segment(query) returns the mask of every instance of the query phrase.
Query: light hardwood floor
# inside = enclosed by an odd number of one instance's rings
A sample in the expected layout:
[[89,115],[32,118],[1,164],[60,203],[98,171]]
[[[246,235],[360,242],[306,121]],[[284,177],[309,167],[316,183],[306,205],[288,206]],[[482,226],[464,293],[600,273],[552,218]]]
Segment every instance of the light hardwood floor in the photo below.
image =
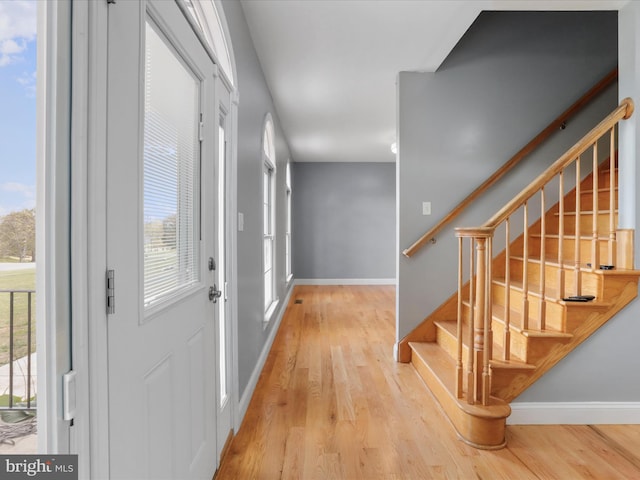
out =
[[496,451],[475,450],[457,439],[453,429],[411,365],[393,362],[392,351],[395,334],[395,287],[385,286],[296,286],[238,435],[233,439],[215,480],[336,479],[396,480],[403,479],[506,479],[510,480],[543,479],[640,479],[640,426],[507,426],[507,448]]

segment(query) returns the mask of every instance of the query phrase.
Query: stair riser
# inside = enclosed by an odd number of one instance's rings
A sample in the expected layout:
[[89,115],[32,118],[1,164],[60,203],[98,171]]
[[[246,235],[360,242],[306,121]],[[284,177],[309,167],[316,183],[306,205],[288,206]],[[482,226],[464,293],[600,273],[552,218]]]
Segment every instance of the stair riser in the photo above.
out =
[[[584,236],[593,234],[593,214],[589,211],[580,214],[580,235]],[[600,211],[597,216],[597,230],[600,236],[604,236],[608,235],[610,228],[610,217],[609,213]],[[574,213],[563,215],[564,221],[564,235],[574,235],[576,231],[576,227],[575,222],[576,218]],[[545,229],[547,234],[559,234],[559,215],[554,215],[553,218],[548,219]],[[617,225],[618,214],[614,213],[614,225]]]
[[[576,277],[574,268],[564,268],[564,292],[559,292],[560,272],[560,268],[556,265],[545,264],[545,274],[546,296],[552,298],[559,299],[565,296],[577,294],[576,287]],[[580,294],[588,294],[598,296],[601,290],[600,282],[603,276],[588,271],[582,270],[580,276],[582,287]],[[510,262],[511,282],[522,282],[523,274],[523,263],[521,259],[517,258],[512,258]],[[540,285],[540,280],[541,266],[539,262],[529,261],[527,275],[530,285]]]
[[[560,303],[548,300],[545,304],[545,321],[546,329],[560,332],[564,332],[563,328],[564,306]],[[492,311],[492,330],[497,331],[503,332],[506,321],[504,310],[504,290],[499,294],[494,294],[494,307]],[[540,327],[540,303],[539,298],[535,299],[529,298],[529,326],[531,329]],[[511,310],[517,312],[522,312],[523,298],[521,292],[513,292],[511,298]],[[521,328],[521,317],[512,313],[509,318],[511,327]],[[463,307],[463,320],[466,326],[469,324],[469,308],[466,303]],[[495,339],[502,347],[502,332]]]
[[[526,351],[527,346],[526,339],[515,339],[516,335],[520,337],[523,335],[517,331],[510,329],[510,358],[514,360],[519,360],[524,362],[524,360],[527,356]],[[504,323],[495,320],[492,322],[493,336],[494,344],[498,346],[504,353],[505,350],[505,332],[506,328]],[[498,356],[494,356],[494,358],[505,360],[504,355]]]
[[[541,297],[530,294],[527,295],[529,316],[529,329],[540,328],[540,321]],[[522,313],[524,306],[524,296],[523,292],[512,288],[509,292],[510,304],[510,309]],[[499,311],[501,312],[505,305],[506,294],[504,285],[494,284],[493,289],[493,304],[502,307]],[[546,308],[546,317],[550,317],[562,312],[562,305],[553,301],[548,300],[545,302]],[[513,320],[513,324],[521,327],[520,320]]]
[[[608,188],[604,189],[604,187],[608,187],[608,185],[603,185],[599,183],[598,200],[598,210],[608,210],[610,203],[610,194]],[[588,190],[581,189],[580,200],[581,210],[592,210],[593,206],[593,191],[590,187]],[[573,195],[565,199],[565,211],[575,211],[575,196]],[[615,189],[614,202],[615,208],[618,208],[617,193],[617,189]]]
[[527,378],[533,373],[528,370],[506,370],[492,369],[491,394],[497,396],[501,396],[503,391],[508,390],[515,376],[523,378]]
[[[580,240],[580,252],[579,261],[582,266],[593,262],[592,255],[592,239],[584,238]],[[575,260],[575,239],[564,238],[563,243],[563,252],[562,257],[565,263],[572,264]],[[547,258],[557,258],[558,254],[558,238],[545,238],[545,248]],[[608,239],[600,239],[596,241],[599,254],[599,264],[604,264],[608,262]],[[539,237],[531,237],[529,243],[529,255],[533,258],[539,257],[541,240]]]
[[[453,358],[457,358],[457,339],[452,335],[450,333],[439,327],[436,327],[436,342],[446,351],[449,356]],[[468,352],[468,346],[463,344],[463,359],[467,360]]]
[[[598,176],[598,184],[599,188],[604,188],[610,186],[610,170],[606,170],[600,172]],[[592,190],[593,183],[591,176],[587,177],[581,184],[581,190]],[[618,187],[618,176],[614,174],[614,187]]]
[[[457,359],[457,340],[455,335],[443,328],[437,326],[437,332],[436,336],[438,345],[453,359]],[[492,321],[492,329],[493,343],[502,347],[504,344],[504,325],[498,321]],[[466,369],[469,351],[468,345],[469,343],[469,338],[463,338],[462,359]],[[512,357],[522,358],[526,358],[526,352],[512,352]],[[521,334],[512,330],[512,335],[521,335]],[[468,330],[464,333],[468,336]]]
[[[510,358],[514,360],[519,360],[527,363],[534,364],[542,358],[546,356],[551,348],[559,343],[565,343],[570,340],[566,338],[552,338],[531,336],[527,336],[516,330],[510,329]],[[457,342],[455,336],[445,329],[438,328],[437,339],[438,344],[445,350],[450,357],[457,358]],[[492,334],[493,344],[499,346],[504,352],[505,326],[501,321],[492,320]],[[464,339],[462,358],[465,364],[468,357],[468,340]],[[550,305],[548,306],[557,309],[561,305]],[[494,358],[503,359],[498,356]]]

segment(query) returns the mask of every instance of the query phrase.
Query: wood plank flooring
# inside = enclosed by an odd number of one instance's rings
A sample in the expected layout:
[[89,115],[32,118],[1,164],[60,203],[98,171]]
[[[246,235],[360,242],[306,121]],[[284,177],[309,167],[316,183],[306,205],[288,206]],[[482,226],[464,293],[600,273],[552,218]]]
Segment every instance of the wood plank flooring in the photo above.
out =
[[432,479],[501,479],[516,480],[539,479],[640,479],[640,426],[507,426],[508,447],[498,451],[479,451],[458,440],[453,429],[411,365],[396,363],[392,356],[395,331],[395,288],[387,286],[296,286],[241,428],[231,445],[216,476],[216,480],[335,479],[397,480]]

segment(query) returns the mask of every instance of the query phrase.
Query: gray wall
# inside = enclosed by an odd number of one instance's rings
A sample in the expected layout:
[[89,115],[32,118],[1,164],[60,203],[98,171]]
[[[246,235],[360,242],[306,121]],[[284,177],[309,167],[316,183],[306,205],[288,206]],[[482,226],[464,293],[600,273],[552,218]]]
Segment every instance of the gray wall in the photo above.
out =
[[[539,402],[558,401],[599,401],[640,402],[640,384],[637,380],[640,369],[640,358],[637,354],[637,340],[640,336],[640,300],[636,299],[621,312],[560,363],[531,388],[518,397],[517,401]],[[620,188],[620,228],[636,228],[640,223],[638,188],[640,184],[640,170],[637,166],[637,160],[640,156],[640,125],[637,109],[633,116],[620,124],[619,156]],[[638,103],[640,96],[640,50],[637,45],[640,34],[640,2],[630,2],[619,13],[619,51],[620,85],[619,100],[629,96]],[[638,265],[637,257],[640,250],[640,234],[635,234],[636,269]]]
[[293,178],[293,253],[294,275],[297,279],[395,279],[395,254],[396,196],[395,163],[293,163]]
[[285,308],[284,302],[288,287],[285,281],[284,259],[285,255],[284,228],[286,162],[290,155],[258,58],[255,51],[240,3],[235,1],[222,2],[229,29],[237,68],[239,96],[238,128],[237,187],[238,212],[244,214],[244,230],[237,233],[238,278],[238,356],[239,392],[241,398],[255,368],[273,324],[264,329],[262,254],[263,249],[262,212],[262,135],[266,114],[271,113],[275,126],[276,140],[276,258],[277,294],[280,300],[279,308]]
[[[530,12],[492,12],[482,13],[436,74],[400,73],[399,80],[398,240],[401,252],[597,81],[617,64],[617,12],[534,13]],[[582,360],[579,367],[570,357],[518,399],[540,401],[638,399],[640,386],[616,385],[620,381],[605,373],[612,365],[631,362],[606,354],[614,344],[608,337],[619,339],[621,332],[630,327],[630,320],[623,317],[606,326],[575,354]],[[451,227],[439,235],[437,244],[428,246],[412,259],[405,259],[398,251],[398,340],[405,335],[456,290],[457,245]],[[459,219],[454,226],[479,226],[501,206],[617,105],[617,90],[611,88],[541,149]],[[432,217],[422,217],[420,210],[421,201],[432,201]],[[598,379],[608,389],[594,388],[593,371],[601,375]],[[600,354],[595,353],[590,344],[599,344]],[[579,354],[589,348],[591,355]]]

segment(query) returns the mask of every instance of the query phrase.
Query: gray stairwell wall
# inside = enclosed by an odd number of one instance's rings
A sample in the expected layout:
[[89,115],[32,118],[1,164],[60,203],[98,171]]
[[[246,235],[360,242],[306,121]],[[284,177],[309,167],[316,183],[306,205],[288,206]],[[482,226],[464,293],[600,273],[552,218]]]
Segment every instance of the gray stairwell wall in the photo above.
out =
[[[482,14],[436,73],[403,73],[399,74],[398,101],[399,160],[397,165],[398,181],[398,291],[397,306],[398,340],[402,338],[456,290],[457,244],[451,227],[438,235],[437,244],[428,246],[410,260],[400,253],[597,81],[617,64],[617,12],[492,12]],[[631,346],[619,348],[640,335],[640,326],[628,309],[598,332],[520,397],[517,401],[637,401],[640,397],[640,383],[619,380],[637,377],[638,362]],[[616,88],[610,88],[564,130],[559,132],[522,166],[502,180],[497,188],[472,206],[453,226],[479,226],[508,200],[615,107],[618,101]],[[421,215],[421,201],[431,201],[433,215],[428,218]]]
[[284,260],[285,256],[284,224],[285,200],[285,179],[286,163],[290,156],[289,150],[279,125],[279,121],[248,28],[240,2],[222,2],[229,29],[237,68],[237,81],[240,94],[238,110],[238,189],[237,193],[238,209],[244,216],[244,230],[237,233],[238,281],[238,360],[239,394],[241,399],[257,364],[275,322],[264,328],[262,252],[263,248],[262,211],[262,137],[265,117],[269,112],[274,120],[276,137],[276,289],[280,302],[279,308],[285,308],[284,301],[289,287],[285,280]]
[[293,253],[294,275],[296,279],[346,279],[382,280],[395,282],[395,266],[396,184],[394,163],[293,163]]

